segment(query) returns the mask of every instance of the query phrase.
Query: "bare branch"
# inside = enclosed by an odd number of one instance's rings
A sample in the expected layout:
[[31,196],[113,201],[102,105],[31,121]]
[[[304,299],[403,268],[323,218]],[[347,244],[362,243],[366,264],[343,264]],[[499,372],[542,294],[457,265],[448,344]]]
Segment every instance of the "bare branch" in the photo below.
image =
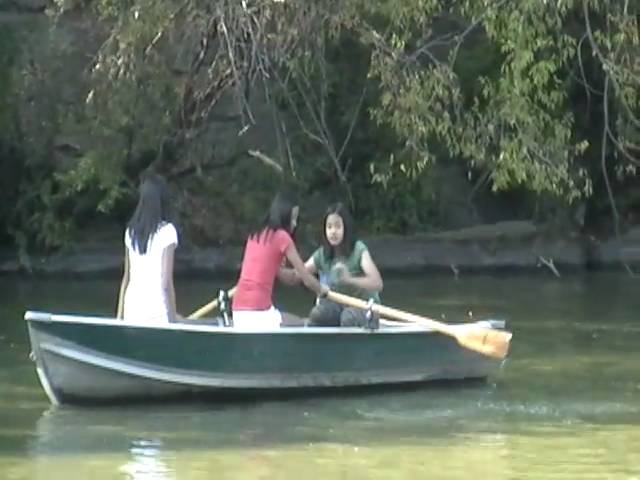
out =
[[[359,116],[366,92],[367,84],[364,85],[355,110],[352,116],[347,134],[337,155],[337,159],[340,160],[349,142],[351,137],[357,120]],[[348,161],[344,168],[345,175],[347,175],[350,165],[350,161]]]
[[284,173],[282,166],[276,161],[265,154],[258,150],[249,150],[248,153],[251,156],[260,160],[268,166],[273,168],[280,174]]
[[168,28],[174,20],[177,15],[189,4],[189,1],[187,0],[180,5],[167,19],[165,23],[158,31],[152,40],[149,44],[144,50],[144,54],[145,56],[149,54],[151,50],[155,47],[165,33],[166,28]]
[[490,13],[491,9],[496,9],[506,2],[506,0],[499,0],[493,5],[487,7],[482,14],[475,19],[461,34],[457,36],[457,43],[454,48],[453,53],[451,57],[451,68],[454,68],[457,58],[459,49],[464,42],[468,34],[472,32],[482,21],[486,16]]
[[616,147],[620,153],[622,153],[624,157],[632,163],[636,165],[640,166],[640,159],[633,157],[628,151],[625,146],[620,143],[613,133],[608,125],[604,128],[606,128],[607,135],[612,142]]

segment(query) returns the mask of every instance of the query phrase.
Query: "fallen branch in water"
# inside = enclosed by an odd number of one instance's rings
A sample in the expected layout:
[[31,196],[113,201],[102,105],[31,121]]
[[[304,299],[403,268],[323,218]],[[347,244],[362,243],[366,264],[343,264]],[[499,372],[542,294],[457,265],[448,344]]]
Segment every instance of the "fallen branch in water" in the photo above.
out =
[[539,262],[538,267],[542,264],[546,266],[553,272],[556,277],[560,278],[561,276],[559,272],[555,266],[552,258],[548,259],[548,260],[543,257],[544,256],[539,255],[538,258]]
[[456,266],[456,265],[452,263],[451,262],[450,267],[453,273],[456,280],[459,278],[459,270]]

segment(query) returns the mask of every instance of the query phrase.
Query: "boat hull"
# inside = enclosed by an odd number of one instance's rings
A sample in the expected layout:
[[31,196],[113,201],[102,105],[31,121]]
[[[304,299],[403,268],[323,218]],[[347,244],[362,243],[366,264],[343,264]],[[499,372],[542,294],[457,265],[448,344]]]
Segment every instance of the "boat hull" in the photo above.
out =
[[152,327],[125,323],[119,320],[55,315],[27,311],[26,319],[39,378],[52,403],[77,403],[171,397],[187,395],[258,395],[266,393],[426,382],[436,380],[483,379],[500,368],[502,361],[487,357],[461,347],[453,338],[418,327],[390,327],[372,331],[355,328],[284,328],[267,332],[238,331],[227,327],[173,324]]

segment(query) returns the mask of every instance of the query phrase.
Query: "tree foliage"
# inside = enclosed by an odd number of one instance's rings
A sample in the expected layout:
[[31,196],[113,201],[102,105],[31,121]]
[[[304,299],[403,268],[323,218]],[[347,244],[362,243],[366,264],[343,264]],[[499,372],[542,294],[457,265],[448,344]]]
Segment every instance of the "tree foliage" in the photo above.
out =
[[[400,8],[389,8],[385,32],[370,27],[368,32],[376,51],[374,69],[385,90],[375,114],[378,121],[390,125],[404,141],[413,161],[398,166],[413,175],[428,166],[442,144],[452,156],[464,157],[472,168],[489,169],[494,190],[521,185],[538,192],[550,192],[568,200],[591,194],[593,180],[583,160],[587,149],[594,147],[594,139],[576,127],[575,116],[579,107],[570,96],[578,83],[584,86],[587,98],[607,107],[609,116],[595,121],[603,122],[611,135],[609,139],[633,163],[637,160],[625,146],[630,145],[624,136],[637,134],[637,68],[628,52],[637,48],[637,7],[630,7],[628,2],[477,2],[440,2],[408,1]],[[475,78],[465,78],[465,66],[477,56],[485,57],[485,71],[474,71]],[[596,55],[597,60],[586,73],[583,58]],[[598,18],[600,24],[595,32],[591,17]],[[444,32],[437,31],[444,22],[448,25]],[[416,11],[424,11],[425,15],[410,15]],[[612,108],[623,115],[611,115]]]
[[[65,202],[83,197],[85,210],[112,211],[132,196],[139,171],[151,167],[168,175],[180,192],[178,203],[207,238],[210,234],[193,213],[207,211],[214,196],[231,216],[254,211],[284,177],[309,193],[334,188],[348,198],[360,215],[377,228],[407,231],[438,221],[438,197],[447,187],[438,185],[448,164],[466,173],[468,203],[487,186],[494,192],[528,191],[535,198],[561,205],[584,204],[602,216],[601,201],[609,205],[612,226],[620,226],[620,198],[637,198],[632,182],[640,155],[640,82],[638,4],[627,0],[521,0],[462,0],[456,3],[433,0],[347,0],[343,2],[288,0],[96,0],[90,1],[58,0],[50,25],[49,53],[36,43],[24,56],[19,70],[20,99],[17,105],[24,157],[45,159],[54,177],[50,187],[38,180],[40,193],[51,191],[48,211],[64,212],[50,218],[64,220]],[[68,131],[87,141],[62,161],[51,161]],[[52,82],[65,82],[69,71],[74,72],[73,89],[64,96],[48,94]],[[71,22],[87,41],[75,51],[63,34]],[[24,221],[42,228],[48,224],[31,212]],[[254,191],[254,203],[242,193]],[[638,206],[627,200],[625,210]],[[397,209],[382,208],[393,201]]]

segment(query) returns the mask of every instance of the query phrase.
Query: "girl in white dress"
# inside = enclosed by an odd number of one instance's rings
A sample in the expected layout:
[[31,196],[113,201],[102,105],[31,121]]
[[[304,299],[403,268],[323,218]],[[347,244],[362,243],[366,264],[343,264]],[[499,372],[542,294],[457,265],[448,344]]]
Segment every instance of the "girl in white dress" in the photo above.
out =
[[136,209],[128,224],[124,235],[125,253],[124,271],[119,294],[117,314],[118,318],[137,323],[165,323],[175,320],[176,314],[175,290],[173,281],[174,251],[178,243],[177,229],[170,221],[168,191],[166,183],[163,178],[155,174],[147,174],[139,186],[139,199]]

